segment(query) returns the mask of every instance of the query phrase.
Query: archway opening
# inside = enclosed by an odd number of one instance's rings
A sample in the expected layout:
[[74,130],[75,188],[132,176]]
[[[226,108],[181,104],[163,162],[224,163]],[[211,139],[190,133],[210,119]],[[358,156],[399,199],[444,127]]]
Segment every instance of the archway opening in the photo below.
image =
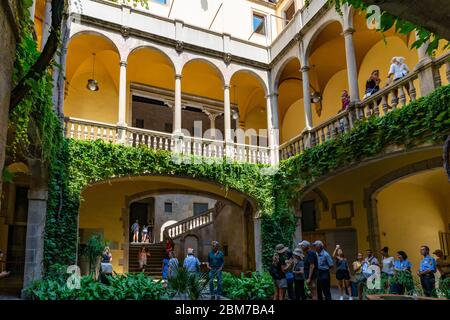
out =
[[302,78],[300,70],[300,62],[297,58],[293,58],[285,65],[280,74],[278,81],[278,109],[280,126],[281,130],[280,135],[280,142],[284,142],[299,135],[305,127],[304,103],[303,98],[303,89]]
[[344,38],[342,34],[342,26],[338,21],[333,21],[324,27],[316,36],[307,51],[309,54],[309,64],[310,68],[309,72],[311,85],[315,88],[315,91],[320,93],[322,98],[320,103],[313,104],[313,126],[317,125],[325,121],[339,112],[342,107],[340,98],[343,90],[348,90],[347,70],[346,62]]
[[172,61],[163,53],[156,49],[148,47],[143,47],[135,50],[128,56],[127,73],[127,92],[129,92],[127,105],[129,109],[127,113],[127,123],[136,128],[168,133],[173,133],[173,115],[175,76],[175,71]]
[[[148,248],[152,259],[146,272],[155,277],[161,276],[162,260],[166,254],[165,241],[169,238],[173,242],[176,255],[181,262],[186,255],[187,248],[193,245],[197,246],[197,255],[201,261],[206,261],[213,240],[218,240],[225,255],[226,265],[225,270],[236,273],[256,269],[255,255],[254,226],[253,221],[255,213],[251,200],[241,193],[231,190],[226,191],[220,186],[213,183],[185,178],[164,176],[143,176],[113,180],[108,183],[101,183],[90,186],[84,190],[82,195],[84,200],[81,205],[79,223],[80,245],[84,246],[93,234],[101,234],[108,243],[113,255],[113,267],[116,272],[140,272],[137,255],[141,247]],[[133,224],[138,221],[138,242],[133,244]],[[86,272],[87,266],[86,257],[80,256],[79,260],[83,271]],[[143,237],[143,226],[147,228],[147,237]],[[192,237],[198,239],[194,244]]]
[[[224,136],[224,80],[221,71],[211,62],[201,59],[195,59],[188,62],[183,66],[182,75],[182,128],[188,132],[191,136],[200,136],[208,139],[223,140]],[[235,123],[232,122],[231,128],[235,129]]]
[[[64,109],[65,116],[113,124],[117,123],[118,119],[118,99],[119,77],[119,55],[117,49],[111,41],[102,35],[95,33],[83,33],[74,36],[69,45],[68,49],[66,73],[66,87]],[[97,81],[98,90],[94,91],[87,88],[87,84],[90,79]]]
[[246,71],[237,71],[232,77],[230,82],[231,94],[231,102],[235,107],[232,113],[232,119],[234,120],[236,128],[244,130],[246,134],[244,143],[249,144],[263,146],[268,146],[267,123],[267,105],[265,96],[266,92],[261,79],[253,73]]

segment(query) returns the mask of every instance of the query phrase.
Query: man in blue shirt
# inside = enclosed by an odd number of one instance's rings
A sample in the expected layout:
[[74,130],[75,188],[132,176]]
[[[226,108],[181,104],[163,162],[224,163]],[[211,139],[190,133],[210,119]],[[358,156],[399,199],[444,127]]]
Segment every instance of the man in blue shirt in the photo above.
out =
[[197,275],[199,273],[200,269],[200,262],[198,258],[194,256],[194,249],[192,248],[188,248],[188,252],[187,256],[184,261],[183,266],[185,269],[189,274]]
[[[208,259],[207,266],[210,271],[209,273],[210,281],[209,285],[211,298],[213,301],[217,297],[218,301],[220,299],[222,283],[222,270],[224,266],[224,257],[223,253],[219,249],[219,245],[218,241],[212,241],[212,251],[208,255]],[[217,278],[217,289],[214,293],[214,279]]]
[[421,261],[418,273],[417,273],[420,278],[422,287],[424,292],[425,296],[430,297],[434,294],[433,290],[435,290],[435,283],[436,261],[434,258],[429,255],[429,247],[424,245],[420,247],[420,252],[423,257],[422,261]]
[[324,245],[322,241],[318,240],[312,243],[316,250],[318,258],[318,274],[317,283],[318,299],[323,300],[322,293],[325,297],[325,300],[332,300],[330,288],[331,287],[330,270],[334,266],[333,260],[330,254],[324,249]]

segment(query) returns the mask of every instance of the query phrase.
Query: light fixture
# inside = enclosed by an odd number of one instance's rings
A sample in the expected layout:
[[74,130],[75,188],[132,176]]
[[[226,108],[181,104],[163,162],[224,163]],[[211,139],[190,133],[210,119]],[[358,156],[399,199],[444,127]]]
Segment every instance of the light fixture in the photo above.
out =
[[239,112],[237,110],[233,110],[232,118],[235,120],[238,120],[239,118]]
[[95,53],[93,53],[93,63],[92,78],[88,80],[87,85],[87,89],[91,91],[99,91],[99,87],[98,82],[99,81],[95,80]]
[[321,102],[322,98],[321,94],[318,92],[314,92],[311,96],[311,103],[319,103]]

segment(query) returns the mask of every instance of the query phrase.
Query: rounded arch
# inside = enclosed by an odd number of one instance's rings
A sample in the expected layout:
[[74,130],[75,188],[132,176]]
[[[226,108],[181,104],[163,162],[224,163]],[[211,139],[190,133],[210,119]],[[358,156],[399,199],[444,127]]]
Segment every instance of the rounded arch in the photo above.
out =
[[143,44],[132,48],[125,59],[128,63],[130,56],[141,50],[147,50],[156,52],[160,55],[164,56],[165,60],[170,63],[170,65],[174,71],[176,70],[176,66],[174,61],[172,59],[169,54],[168,54],[158,47],[147,44]]
[[195,57],[190,59],[189,59],[182,64],[181,67],[181,71],[182,75],[183,75],[185,71],[190,65],[195,64],[205,64],[211,68],[214,72],[217,77],[221,80],[222,86],[226,86],[225,80],[225,76],[223,70],[214,62],[206,58],[200,57]]
[[259,83],[263,90],[265,95],[267,95],[269,92],[268,86],[267,84],[261,76],[253,70],[246,68],[240,68],[233,72],[230,78],[230,83],[232,82],[234,77],[239,75],[240,74],[248,74],[252,77],[256,79]]
[[[65,115],[72,117],[108,123],[117,123],[120,59],[120,53],[114,41],[104,33],[87,30],[82,30],[73,34],[67,48],[66,71],[66,90],[64,108]],[[87,84],[89,79],[93,79],[97,81],[99,90],[93,91],[87,89]],[[91,107],[95,104],[95,108]]]
[[118,52],[116,53],[120,55],[120,51],[118,46],[110,36],[105,33],[101,32],[102,31],[95,29],[97,30],[80,30],[72,34],[69,39],[68,44],[69,48],[72,43],[72,42],[76,40],[78,37],[88,35],[93,36],[97,36],[102,38],[105,40],[114,48],[113,51]]
[[[280,80],[282,76],[285,71],[286,67],[294,61],[298,61],[298,63],[299,67],[301,65],[299,57],[293,56],[287,56],[283,61],[278,67],[273,81],[274,88],[278,93],[278,88],[280,84]],[[299,73],[300,73],[300,68],[298,69]]]
[[210,197],[214,197],[220,201],[225,201],[232,205],[242,207],[246,200],[250,203],[254,213],[254,218],[258,218],[260,207],[257,201],[251,196],[234,188],[230,187],[226,189],[218,182],[204,178],[165,174],[150,174],[130,175],[126,175],[107,179],[90,181],[81,191],[81,193],[94,186],[106,184],[111,184],[117,182],[130,182],[131,180],[136,181],[153,183],[161,183],[161,181],[173,186],[164,188],[159,184],[158,184],[156,189],[136,193],[128,197],[128,199],[124,205],[126,209],[129,205],[128,201],[130,200],[148,197],[150,194],[165,193],[168,191],[176,189],[178,193],[183,192],[187,194],[194,193],[199,193],[206,194]]
[[340,32],[342,33],[344,28],[343,21],[336,16],[332,15],[334,16],[327,16],[324,20],[320,22],[316,25],[317,27],[308,33],[303,39],[305,46],[305,50],[304,55],[308,58],[314,50],[314,45],[318,39],[320,34],[327,28],[331,25],[336,23],[340,25],[339,26],[341,30]]

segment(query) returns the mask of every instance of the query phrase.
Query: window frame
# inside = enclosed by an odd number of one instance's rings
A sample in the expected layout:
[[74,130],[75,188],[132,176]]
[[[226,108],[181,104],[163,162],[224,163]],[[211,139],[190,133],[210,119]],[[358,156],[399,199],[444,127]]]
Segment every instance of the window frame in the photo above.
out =
[[[253,10],[252,11],[252,18],[251,23],[252,21],[251,27],[252,25],[252,32],[253,34],[257,34],[261,36],[267,36],[267,14]],[[263,19],[263,25],[262,23],[263,29],[263,33],[257,31],[257,29],[255,29],[255,17],[258,17]]]

